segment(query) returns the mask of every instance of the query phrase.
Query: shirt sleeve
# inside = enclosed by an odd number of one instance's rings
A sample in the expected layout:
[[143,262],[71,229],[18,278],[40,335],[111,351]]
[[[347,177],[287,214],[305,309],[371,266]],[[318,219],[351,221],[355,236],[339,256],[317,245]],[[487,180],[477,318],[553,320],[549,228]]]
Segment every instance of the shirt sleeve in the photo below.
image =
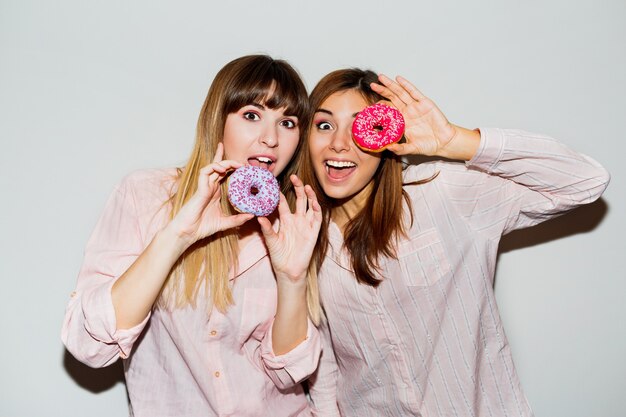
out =
[[453,203],[468,220],[475,230],[487,233],[490,237],[498,237],[513,230],[528,227],[562,214],[579,206],[593,202],[601,196],[610,181],[609,173],[597,162],[588,156],[576,152],[550,137],[517,130],[493,129],[480,129],[481,141],[478,151],[472,159],[466,163],[467,170],[451,173],[446,179]]
[[337,391],[337,379],[338,369],[330,337],[328,323],[324,320],[319,329],[322,342],[322,353],[319,365],[316,371],[309,380],[309,391],[313,405],[312,410],[313,416],[320,417],[339,417],[340,413],[338,408],[336,395]]
[[264,338],[261,343],[261,357],[263,365],[267,374],[279,389],[287,389],[299,383],[308,377],[314,372],[318,365],[321,351],[321,344],[319,332],[315,325],[308,319],[306,339],[289,352],[282,355],[277,356],[273,354],[272,337],[273,323],[269,328]]
[[70,353],[80,361],[92,367],[103,367],[114,363],[119,357],[126,358],[130,353],[132,347],[148,320],[149,315],[138,325],[129,329],[117,330],[115,314],[111,298],[111,289],[116,279],[126,271],[143,250],[143,244],[137,218],[133,191],[127,178],[112,193],[86,247],[82,266],[79,273],[76,287],[67,306],[61,334],[63,342]]

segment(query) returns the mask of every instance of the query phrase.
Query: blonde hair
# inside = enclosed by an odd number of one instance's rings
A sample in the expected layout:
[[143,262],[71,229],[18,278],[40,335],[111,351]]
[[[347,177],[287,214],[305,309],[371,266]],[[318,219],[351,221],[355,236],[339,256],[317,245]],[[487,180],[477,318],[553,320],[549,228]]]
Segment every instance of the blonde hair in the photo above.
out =
[[[298,117],[300,124],[300,140],[295,155],[299,152],[307,130],[308,110],[308,101],[305,87],[297,72],[285,61],[273,59],[265,55],[249,55],[231,61],[218,72],[209,90],[198,119],[195,143],[186,166],[180,170],[177,183],[177,188],[170,201],[171,206],[170,217],[173,218],[196,191],[199,171],[213,160],[218,143],[222,140],[227,115],[251,103],[262,103],[272,109],[285,109],[285,114]],[[189,305],[196,306],[198,294],[203,286],[205,296],[209,299],[210,305],[223,312],[234,302],[229,282],[229,269],[237,266],[238,248],[238,238],[236,230],[228,229],[196,242],[182,255],[174,266],[163,288],[157,304],[160,308],[179,308]],[[319,300],[316,282],[307,289],[307,303],[312,319],[319,317]],[[293,159],[278,178],[291,205],[295,199],[290,181],[281,181],[295,171]],[[226,182],[222,186],[221,206],[224,213],[234,213],[226,198]]]

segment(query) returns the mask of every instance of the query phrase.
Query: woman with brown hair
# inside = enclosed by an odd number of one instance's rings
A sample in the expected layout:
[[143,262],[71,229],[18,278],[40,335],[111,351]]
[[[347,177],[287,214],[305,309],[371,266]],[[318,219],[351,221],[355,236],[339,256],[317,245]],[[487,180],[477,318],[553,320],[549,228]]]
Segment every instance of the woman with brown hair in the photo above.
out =
[[[308,115],[307,93],[299,76],[288,63],[258,54],[237,59],[223,67],[212,82],[198,121],[195,145],[188,162],[183,169],[146,170],[132,173],[116,187],[88,243],[77,285],[67,308],[61,337],[70,353],[91,367],[104,367],[122,357],[132,416],[298,416],[311,415],[307,400],[299,382],[316,369],[321,345],[314,323],[318,320],[317,290],[307,286],[307,270],[321,221],[320,207],[313,192],[293,174],[292,158],[299,150]],[[231,171],[245,164],[263,167],[279,178],[287,197],[282,196],[277,212],[252,222],[253,214],[238,214],[228,205],[225,180]]]
[[[325,321],[322,327],[323,350],[319,368],[311,381],[311,396],[319,416],[532,416],[519,382],[495,302],[493,282],[498,244],[502,235],[515,229],[528,227],[600,198],[609,181],[608,173],[596,162],[543,135],[504,129],[467,129],[451,124],[435,104],[405,79],[398,77],[395,81],[367,70],[350,69],[334,71],[322,79],[309,96],[314,115],[301,163],[300,178],[313,187],[323,209],[323,222],[314,257]],[[365,107],[385,99],[402,113],[406,123],[404,140],[379,153],[363,152],[353,141],[350,130],[356,115]],[[404,168],[402,155],[427,155],[436,160]]]

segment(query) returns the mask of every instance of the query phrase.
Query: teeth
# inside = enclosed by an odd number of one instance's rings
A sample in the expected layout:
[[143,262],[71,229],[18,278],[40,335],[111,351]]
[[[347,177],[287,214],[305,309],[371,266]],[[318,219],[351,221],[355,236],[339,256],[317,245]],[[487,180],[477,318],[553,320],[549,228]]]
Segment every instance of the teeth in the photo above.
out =
[[329,160],[325,163],[329,166],[335,168],[343,168],[352,167],[356,166],[356,164],[352,162],[346,161],[337,161]]
[[257,157],[256,159],[260,162],[262,163],[271,164],[272,162],[273,161],[269,158],[265,157]]

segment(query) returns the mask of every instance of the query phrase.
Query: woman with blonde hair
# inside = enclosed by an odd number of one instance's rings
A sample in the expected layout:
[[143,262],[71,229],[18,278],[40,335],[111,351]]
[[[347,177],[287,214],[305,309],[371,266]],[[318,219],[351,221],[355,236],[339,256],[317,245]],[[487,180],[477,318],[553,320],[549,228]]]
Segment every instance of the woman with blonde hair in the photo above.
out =
[[[529,227],[599,198],[609,182],[609,175],[597,162],[546,136],[515,130],[483,128],[472,130],[451,124],[434,103],[403,77],[395,80],[358,69],[337,70],[324,77],[311,92],[310,101],[314,115],[301,163],[300,178],[313,187],[323,209],[323,222],[314,258],[318,274],[320,297],[326,321],[321,328],[324,347],[318,371],[312,378],[310,393],[318,416],[374,417],[389,416],[529,416],[533,414],[523,394],[497,309],[493,286],[498,244],[502,235],[516,229]],[[365,107],[382,100],[400,110],[406,122],[404,140],[378,153],[362,151],[353,141],[351,130],[356,115]],[[435,160],[403,168],[402,155],[426,155]]]
[[[313,323],[319,315],[315,289],[307,286],[307,269],[321,221],[321,211],[313,191],[293,174],[292,157],[298,153],[308,114],[306,90],[296,71],[288,63],[259,54],[235,59],[221,69],[211,85],[198,120],[196,140],[191,156],[184,168],[137,171],[126,177],[115,189],[87,245],[76,289],[68,305],[61,337],[70,353],[91,367],[104,367],[122,357],[131,410],[133,416],[301,416],[311,414],[300,382],[316,368],[320,352],[320,339]],[[283,191],[277,213],[252,222],[253,215],[234,212],[226,197],[226,179],[231,171],[245,164],[266,168],[282,182]]]

